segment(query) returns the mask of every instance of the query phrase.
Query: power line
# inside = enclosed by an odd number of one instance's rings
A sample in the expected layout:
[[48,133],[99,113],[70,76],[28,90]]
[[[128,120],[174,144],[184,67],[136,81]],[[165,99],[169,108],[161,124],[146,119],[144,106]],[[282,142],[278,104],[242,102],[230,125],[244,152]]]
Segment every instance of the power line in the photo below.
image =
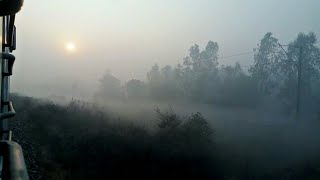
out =
[[[250,51],[252,52],[246,52],[232,55],[219,57],[219,59],[226,59],[234,57],[241,56],[249,54],[255,53],[255,51]],[[249,67],[253,65],[251,65],[240,65],[240,67]]]
[[285,53],[293,63],[296,63],[291,57],[285,50],[282,46],[290,46],[288,45],[281,45],[279,42],[278,44],[279,46]]
[[[291,45],[282,45],[279,43],[278,42],[279,47],[283,50],[290,60],[296,65],[297,65],[296,62],[297,61],[294,61],[290,55],[288,53],[283,47],[284,46],[289,46]],[[292,46],[292,47],[296,48],[300,48],[300,46]]]
[[239,56],[250,54],[254,53],[256,51],[250,51],[252,52],[248,52],[237,54],[227,56],[219,57],[219,59],[225,59]]

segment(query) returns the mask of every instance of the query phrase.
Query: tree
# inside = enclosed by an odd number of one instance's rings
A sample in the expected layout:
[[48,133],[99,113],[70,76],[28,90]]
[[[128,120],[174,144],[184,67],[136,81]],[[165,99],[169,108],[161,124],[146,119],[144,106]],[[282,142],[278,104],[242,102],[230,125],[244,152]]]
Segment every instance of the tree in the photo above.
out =
[[178,82],[180,81],[178,80],[179,74],[178,69],[173,69],[171,66],[167,65],[160,69],[160,68],[156,63],[147,74],[148,84],[149,88],[150,96],[158,100],[173,100],[177,98],[182,93],[180,84]]
[[99,80],[100,84],[100,88],[96,96],[111,99],[119,99],[123,97],[123,93],[120,80],[113,76],[110,72],[106,72],[103,77]]
[[225,105],[238,106],[251,106],[257,103],[258,98],[258,94],[256,89],[256,85],[253,81],[251,77],[246,74],[241,67],[239,62],[232,66],[222,66],[219,70],[219,80],[217,83],[217,91],[214,95],[214,102]]
[[279,48],[278,43],[278,39],[274,38],[270,32],[266,34],[265,35],[258,46],[258,47],[254,56],[254,65],[249,69],[249,73],[258,84],[258,91],[264,94],[272,94],[277,86],[277,84],[279,79],[278,68],[278,64],[280,59],[283,59],[284,55]]
[[147,80],[150,82],[155,82],[160,81],[160,72],[158,64],[154,64],[151,69],[147,74]]
[[200,51],[199,46],[196,44],[189,49],[189,56],[185,57],[183,61],[183,80],[182,78],[183,86],[186,91],[187,96],[197,101],[201,101],[206,98],[207,93],[213,93],[207,91],[209,87],[209,82],[213,84],[216,80],[218,61],[218,53],[219,47],[217,42],[209,41],[206,46],[205,50]]
[[218,63],[218,52],[219,48],[218,43],[211,41],[209,41],[206,46],[205,50],[204,50],[200,52],[199,46],[196,44],[189,49],[189,54],[190,55],[185,58],[184,57],[183,65],[184,65],[186,69],[191,69],[195,72],[197,73],[208,72],[216,70]]
[[125,85],[128,98],[131,99],[142,98],[146,97],[147,93],[147,91],[145,83],[142,81],[134,79],[128,81]]
[[202,69],[207,69],[208,71],[212,71],[216,70],[218,64],[218,55],[219,47],[217,42],[209,41],[204,51],[201,52],[200,56],[203,62],[202,65],[203,65]]
[[317,82],[320,76],[320,49],[316,46],[317,38],[315,34],[311,32],[312,33],[306,34],[302,33],[298,34],[297,38],[291,43],[289,45],[288,50],[288,54],[292,59],[287,58],[281,62],[281,67],[282,73],[285,78],[284,90],[288,91],[288,97],[296,94],[298,67],[298,63],[300,54],[300,47],[302,52],[301,56],[302,60],[302,67],[301,71],[302,75],[301,85],[302,95],[305,98],[313,99],[311,97],[318,93],[317,87],[313,86],[317,84]]

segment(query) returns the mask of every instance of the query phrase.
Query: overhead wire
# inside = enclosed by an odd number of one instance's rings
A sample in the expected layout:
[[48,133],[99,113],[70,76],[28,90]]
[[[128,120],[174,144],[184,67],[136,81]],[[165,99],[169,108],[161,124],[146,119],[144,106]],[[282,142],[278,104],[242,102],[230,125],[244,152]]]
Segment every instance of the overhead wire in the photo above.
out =
[[[240,56],[251,54],[255,53],[255,51],[249,51],[251,52],[247,52],[231,55],[219,57],[219,59],[227,59]],[[240,67],[249,67],[252,65],[240,65]]]
[[219,57],[219,59],[226,59],[239,56],[250,54],[254,53],[256,51],[250,51],[252,52],[248,52],[237,54],[226,56]]

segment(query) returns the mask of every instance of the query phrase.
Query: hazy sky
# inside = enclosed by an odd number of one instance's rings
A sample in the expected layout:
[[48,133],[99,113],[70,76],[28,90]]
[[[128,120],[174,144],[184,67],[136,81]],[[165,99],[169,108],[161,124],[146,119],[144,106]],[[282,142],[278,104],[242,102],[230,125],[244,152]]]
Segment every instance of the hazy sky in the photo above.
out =
[[[21,91],[25,88],[44,86],[54,85],[69,86],[69,82],[78,83],[96,81],[107,69],[123,81],[133,78],[144,79],[147,71],[153,63],[157,63],[161,65],[168,64],[176,64],[182,60],[190,46],[196,43],[203,47],[209,39],[218,42],[220,46],[220,56],[225,56],[252,51],[264,34],[270,30],[284,45],[294,39],[299,32],[307,32],[314,31],[320,37],[320,0],[183,0],[55,0],[26,0],[23,9],[17,17],[18,34],[17,38],[18,44],[16,54],[17,58],[13,80],[13,91]],[[250,65],[252,61],[252,54],[241,57],[221,60],[220,64],[232,64],[236,61],[240,61],[244,65]],[[77,51],[70,53],[65,50],[66,42],[74,42]]]

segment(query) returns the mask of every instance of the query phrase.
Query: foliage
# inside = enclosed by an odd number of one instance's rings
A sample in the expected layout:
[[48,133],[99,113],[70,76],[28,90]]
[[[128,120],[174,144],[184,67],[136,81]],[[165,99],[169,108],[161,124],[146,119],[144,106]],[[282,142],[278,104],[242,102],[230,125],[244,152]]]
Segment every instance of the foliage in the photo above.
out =
[[[95,105],[73,100],[68,106],[59,106],[50,102],[40,101],[30,98],[24,98],[17,96],[13,96],[18,112],[17,121],[12,124],[19,128],[13,128],[15,137],[25,150],[27,163],[32,179],[74,179],[120,179],[124,178],[161,179],[168,177],[197,179],[199,175],[204,179],[211,179],[218,176],[215,166],[216,163],[212,147],[211,135],[207,126],[207,121],[198,113],[191,116],[183,124],[173,125],[174,123],[159,125],[160,129],[154,132],[141,127],[137,124],[126,123],[120,120],[114,120],[108,115],[99,110]],[[169,113],[163,113],[158,110],[159,117],[166,121],[170,119],[180,119],[173,111]],[[173,128],[169,131],[165,131],[169,126]],[[32,167],[35,162],[37,168]]]
[[126,90],[128,99],[141,99],[146,98],[147,92],[147,88],[144,82],[139,80],[133,79],[129,81],[125,84],[125,86]]
[[[209,41],[203,50],[196,44],[190,47],[188,54],[177,66],[165,65],[162,67],[157,64],[153,65],[147,74],[147,82],[134,79],[127,82],[124,89],[120,85],[120,81],[109,74],[106,74],[101,82],[101,86],[100,93],[101,97],[112,97],[117,100],[150,100],[158,102],[186,102],[212,104],[222,106],[257,107],[257,105],[264,104],[266,99],[274,100],[281,104],[282,109],[290,113],[294,109],[296,101],[297,91],[297,80],[299,56],[301,56],[302,62],[302,80],[301,89],[303,102],[300,107],[310,110],[309,107],[318,107],[320,103],[319,88],[320,90],[320,48],[316,45],[317,41],[317,36],[313,33],[306,34],[300,33],[295,40],[288,45],[287,54],[280,48],[278,39],[269,32],[264,35],[256,48],[253,59],[254,63],[246,72],[240,63],[236,63],[233,65],[219,65],[219,46],[217,42]],[[317,108],[311,108],[314,112]]]
[[[289,56],[296,62],[294,63],[290,63],[286,61],[287,63],[280,67],[284,68],[282,70],[287,77],[286,81],[286,85],[292,89],[294,89],[294,85],[296,85],[291,82],[297,77],[295,76],[298,72],[298,60],[300,55],[302,59],[301,65],[302,69],[302,78],[301,83],[302,91],[304,98],[308,98],[308,95],[312,95],[312,93],[317,93],[312,88],[312,84],[319,79],[320,71],[320,49],[316,45],[317,39],[314,33],[304,34],[300,33],[295,41],[289,44],[288,51]],[[301,50],[301,55],[300,53]]]
[[164,112],[166,113],[161,112],[159,108],[156,108],[155,111],[156,111],[159,122],[158,123],[159,128],[163,128],[170,129],[176,128],[178,126],[182,123],[182,121],[178,115],[174,113],[173,109],[171,108],[170,107],[170,111]]
[[122,98],[124,94],[121,85],[121,81],[115,77],[109,72],[106,72],[103,76],[99,81],[100,83],[100,87],[99,91],[95,94],[95,99],[97,100],[100,98],[105,98],[114,100],[115,99],[120,99]]
[[150,97],[159,100],[173,101],[180,100],[187,100],[192,102],[229,105],[236,105],[249,106],[256,102],[256,89],[253,82],[247,74],[242,69],[239,63],[236,63],[235,66],[224,66],[218,67],[218,53],[219,47],[217,42],[209,41],[205,49],[201,51],[197,44],[191,47],[189,51],[189,55],[183,59],[183,65],[178,64],[175,68],[167,65],[160,70],[160,68],[156,63],[147,74]]
[[254,57],[254,64],[249,70],[251,77],[256,80],[258,84],[258,91],[264,94],[272,94],[274,90],[274,89],[277,85],[277,80],[278,82],[280,77],[281,78],[278,74],[277,70],[279,61],[285,59],[285,55],[284,54],[279,47],[278,43],[278,39],[274,38],[270,32],[269,31],[263,38],[257,48]]

